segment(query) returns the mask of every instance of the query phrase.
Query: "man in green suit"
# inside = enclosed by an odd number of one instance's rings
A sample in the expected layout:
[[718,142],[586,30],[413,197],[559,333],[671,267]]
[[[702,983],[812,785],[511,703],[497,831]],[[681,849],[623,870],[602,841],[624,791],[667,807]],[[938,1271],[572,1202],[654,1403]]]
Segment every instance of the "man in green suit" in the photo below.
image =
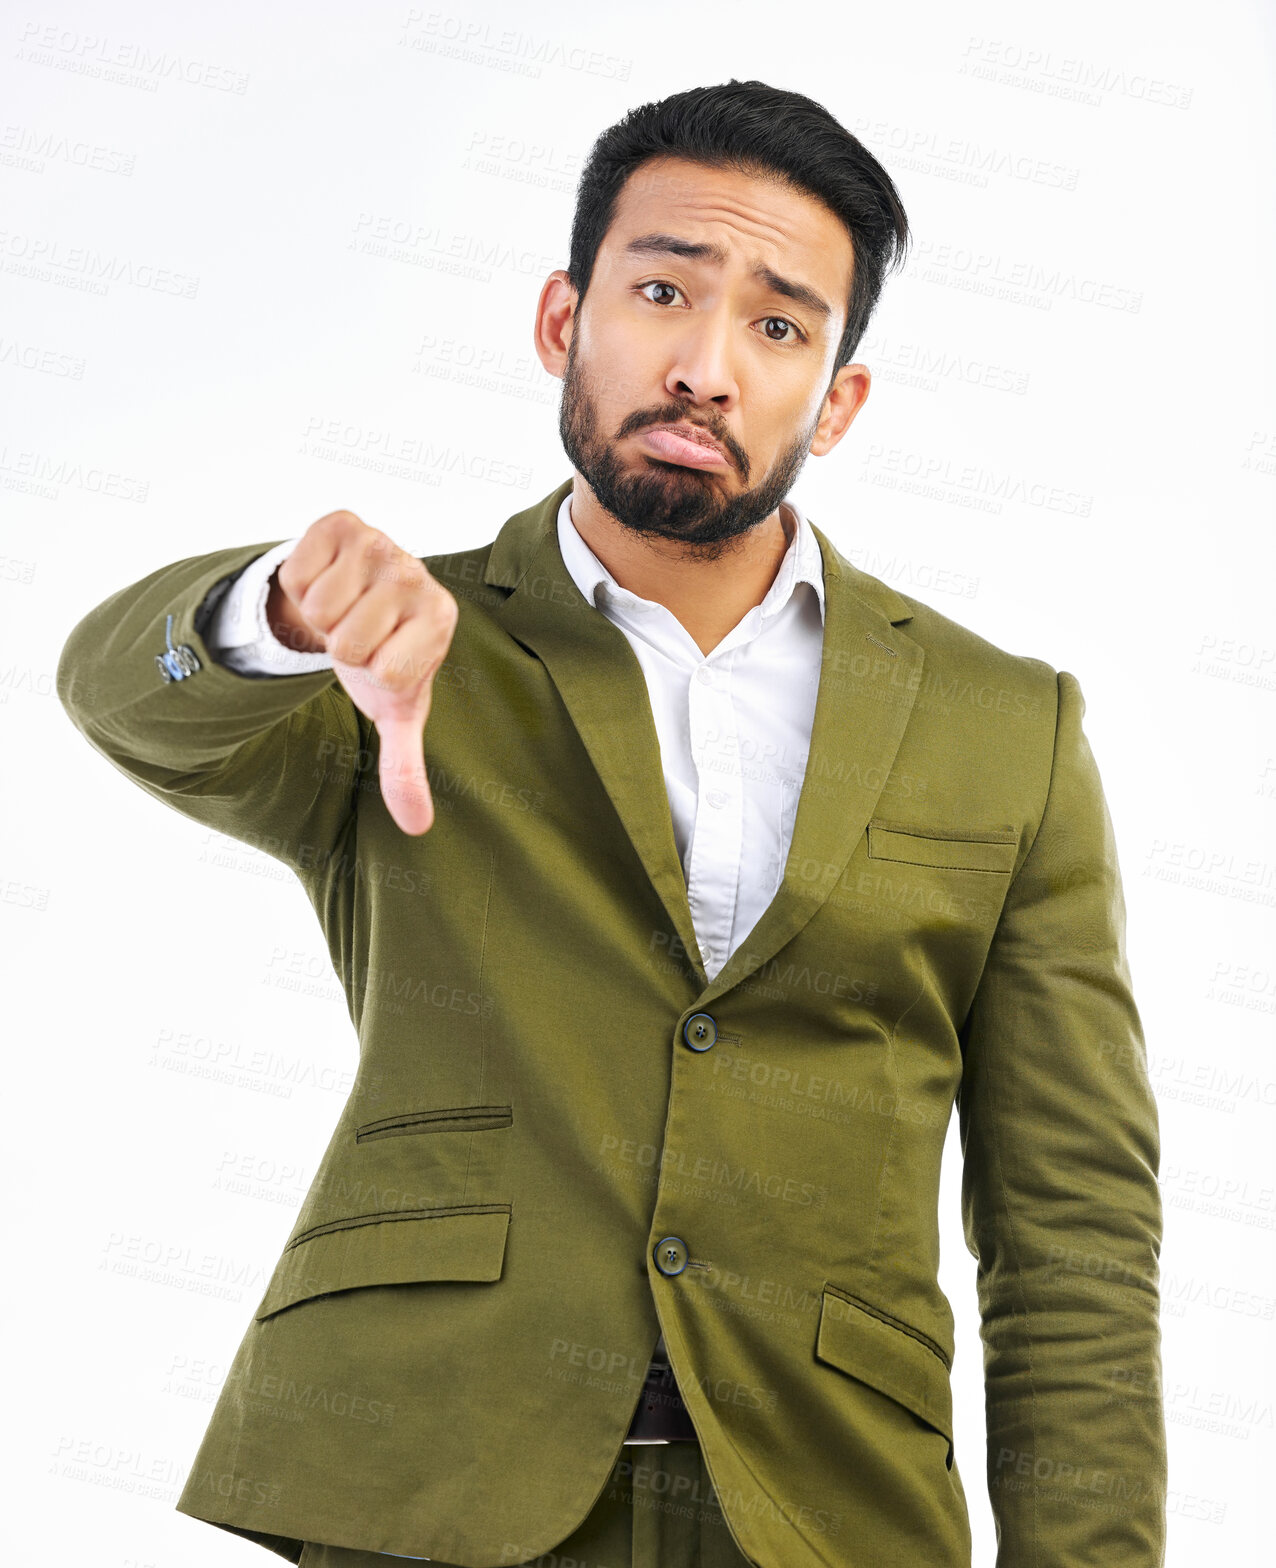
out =
[[877,161],[823,109],[800,95],[737,81],[643,106],[598,139],[581,180],[569,268],[547,279],[536,314],[537,353],[564,385],[560,427],[573,475],[480,547],[413,557],[345,510],[295,537],[187,557],[119,590],[75,625],[58,666],[58,695],[93,747],[170,808],[268,852],[295,872],[317,912],[359,1041],[359,1070],[320,1167],[238,1351],[177,1507],[310,1568],[377,1568],[406,1557],[474,1568],[539,1559],[626,1568],[967,1568],[972,1538],[952,1434],[953,1315],[937,1281],[939,1164],[954,1105],[960,1120],[963,1231],[977,1268],[997,1568],[1158,1568],[1164,1551],[1165,1428],[1160,1386],[1158,1125],[1127,963],[1117,850],[1074,675],[996,646],[852,565],[786,495],[806,455],[831,452],[866,399],[870,373],[850,359],[908,231],[897,193]]

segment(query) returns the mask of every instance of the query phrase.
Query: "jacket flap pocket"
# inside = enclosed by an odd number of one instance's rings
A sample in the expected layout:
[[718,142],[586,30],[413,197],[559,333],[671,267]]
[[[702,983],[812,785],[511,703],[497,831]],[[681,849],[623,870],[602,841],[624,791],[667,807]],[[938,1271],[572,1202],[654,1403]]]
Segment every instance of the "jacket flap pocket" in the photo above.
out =
[[500,1278],[510,1217],[510,1205],[474,1205],[466,1207],[386,1212],[352,1217],[312,1228],[288,1243],[254,1316],[259,1320],[307,1298],[351,1288],[435,1280],[492,1282]]
[[1009,872],[1013,869],[1018,848],[1017,836],[1013,831],[971,830],[968,836],[893,825],[875,820],[869,823],[867,852],[870,858],[891,860],[946,869]]
[[952,1398],[949,1370],[938,1348],[904,1327],[898,1327],[828,1285],[823,1292],[816,1351],[817,1357],[895,1400],[942,1433],[949,1441],[948,1463],[951,1468],[953,1445]]

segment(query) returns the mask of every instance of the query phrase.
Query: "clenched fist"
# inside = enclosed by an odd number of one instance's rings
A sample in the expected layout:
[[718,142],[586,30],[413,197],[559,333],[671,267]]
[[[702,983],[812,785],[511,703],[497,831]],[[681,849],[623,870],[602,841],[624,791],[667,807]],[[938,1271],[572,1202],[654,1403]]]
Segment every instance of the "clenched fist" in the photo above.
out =
[[424,767],[423,734],[431,704],[433,680],[451,644],[459,613],[457,601],[419,561],[349,511],[338,510],[313,523],[272,578],[266,614],[277,639],[299,651],[328,651],[336,676],[357,707],[375,724],[379,736],[381,792],[391,816],[403,831],[417,836],[434,824],[434,810]]

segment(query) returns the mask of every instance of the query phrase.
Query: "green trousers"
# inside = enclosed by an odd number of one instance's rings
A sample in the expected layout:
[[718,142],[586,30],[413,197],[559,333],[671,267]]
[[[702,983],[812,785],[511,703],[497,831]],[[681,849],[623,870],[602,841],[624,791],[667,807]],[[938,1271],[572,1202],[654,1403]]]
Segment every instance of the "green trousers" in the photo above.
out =
[[[510,1563],[535,1563],[550,1568],[680,1568],[748,1568],[753,1562],[738,1549],[724,1518],[698,1443],[680,1440],[667,1444],[625,1445],[592,1511],[569,1537],[537,1558],[510,1558]],[[297,1568],[406,1568],[415,1560],[307,1541]],[[435,1558],[433,1568],[456,1568]]]

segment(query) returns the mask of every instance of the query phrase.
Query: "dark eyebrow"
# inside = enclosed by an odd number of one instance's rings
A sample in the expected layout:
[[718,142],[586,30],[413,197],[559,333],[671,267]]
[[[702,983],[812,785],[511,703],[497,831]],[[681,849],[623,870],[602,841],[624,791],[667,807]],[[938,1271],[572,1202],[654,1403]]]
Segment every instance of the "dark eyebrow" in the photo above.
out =
[[[672,255],[690,260],[710,262],[719,266],[725,265],[728,258],[727,248],[714,242],[692,242],[670,234],[652,232],[633,239],[624,248],[625,255]],[[834,314],[832,306],[817,292],[808,285],[785,278],[760,262],[752,270],[753,276],[774,292],[799,304],[824,321],[832,320]]]

